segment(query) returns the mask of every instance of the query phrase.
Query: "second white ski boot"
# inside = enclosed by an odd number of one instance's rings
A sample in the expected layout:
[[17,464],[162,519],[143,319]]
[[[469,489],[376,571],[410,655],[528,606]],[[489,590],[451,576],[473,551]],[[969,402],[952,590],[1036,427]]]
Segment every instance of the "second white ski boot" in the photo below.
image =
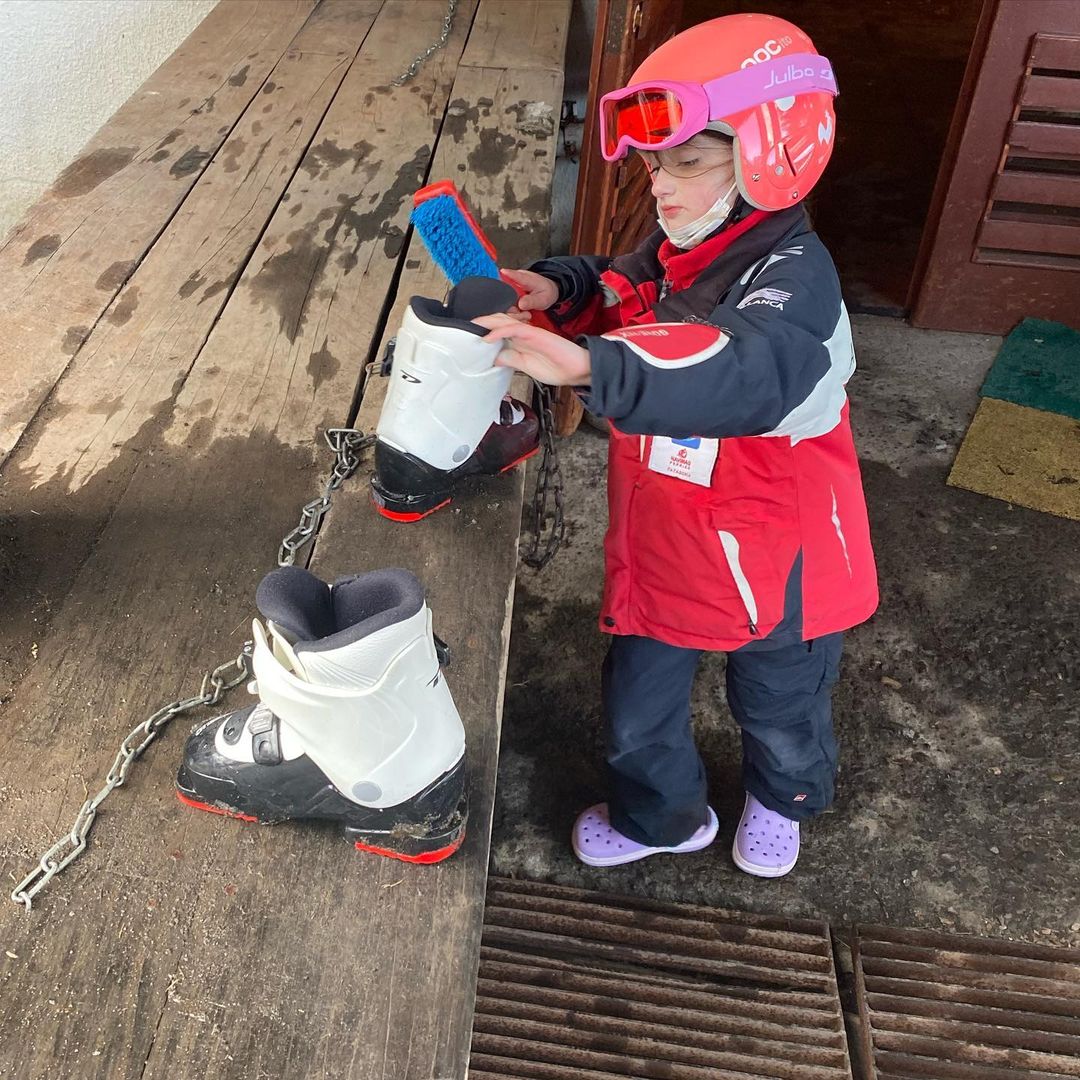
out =
[[331,587],[303,568],[285,567],[272,571],[258,586],[256,603],[266,623],[255,620],[253,662],[258,703],[201,724],[189,738],[176,781],[180,800],[201,809],[268,824],[301,818],[335,820],[358,849],[419,863],[437,862],[453,853],[463,841],[467,815],[463,727],[440,667],[446,649],[435,639],[421,584],[409,571],[387,568],[340,580]]

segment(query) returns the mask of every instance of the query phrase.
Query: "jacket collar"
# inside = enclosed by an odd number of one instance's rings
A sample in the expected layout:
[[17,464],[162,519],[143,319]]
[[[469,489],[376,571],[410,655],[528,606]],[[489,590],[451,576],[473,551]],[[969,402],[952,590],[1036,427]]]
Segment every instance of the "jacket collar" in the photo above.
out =
[[[798,205],[776,212],[753,212],[746,219],[717,233],[689,251],[682,251],[669,244],[659,227],[632,252],[614,257],[609,270],[625,279],[637,298],[648,309],[626,317],[647,321],[683,321],[707,318],[729,288],[748,270],[768,255],[811,231],[803,206]],[[668,291],[662,300],[645,299],[640,293],[646,282],[657,286],[663,277],[668,277]],[[660,258],[660,248],[665,248],[666,264]]]
[[722,229],[693,248],[686,250],[678,248],[668,239],[664,239],[657,252],[657,258],[663,269],[665,278],[670,282],[673,289],[680,290],[690,285],[706,267],[710,266],[736,240],[762,221],[772,216],[768,211],[755,210],[742,220],[732,226]]

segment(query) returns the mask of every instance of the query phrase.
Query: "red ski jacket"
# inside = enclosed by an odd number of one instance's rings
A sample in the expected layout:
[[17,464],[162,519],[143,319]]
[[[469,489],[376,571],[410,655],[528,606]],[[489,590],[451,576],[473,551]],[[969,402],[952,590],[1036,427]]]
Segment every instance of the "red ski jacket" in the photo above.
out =
[[600,625],[604,632],[647,636],[676,646],[731,651],[757,639],[810,640],[867,620],[878,604],[877,580],[859,468],[849,423],[845,384],[855,368],[850,327],[832,260],[798,207],[772,214],[757,211],[687,252],[675,248],[658,230],[630,255],[615,258],[571,257],[543,260],[532,267],[558,284],[561,302],[552,312],[562,333],[574,337],[591,352],[592,381],[585,398],[589,410],[612,421],[609,455],[609,524],[605,542],[606,578]]

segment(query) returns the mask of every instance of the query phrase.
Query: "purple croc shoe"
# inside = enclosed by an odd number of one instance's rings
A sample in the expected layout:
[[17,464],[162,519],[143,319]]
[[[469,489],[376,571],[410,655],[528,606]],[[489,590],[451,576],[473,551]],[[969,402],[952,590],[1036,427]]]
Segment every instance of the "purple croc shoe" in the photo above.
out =
[[588,808],[579,815],[572,829],[572,844],[575,855],[582,862],[593,867],[608,867],[636,861],[659,853],[687,853],[701,850],[713,842],[718,832],[718,819],[712,808],[708,808],[708,820],[688,839],[677,845],[652,847],[632,840],[616,830],[610,823],[607,803],[600,803]]
[[799,823],[765,807],[747,791],[743,812],[735,836],[732,852],[734,861],[738,868],[751,875],[769,878],[783,877],[795,867],[800,847],[800,828]]

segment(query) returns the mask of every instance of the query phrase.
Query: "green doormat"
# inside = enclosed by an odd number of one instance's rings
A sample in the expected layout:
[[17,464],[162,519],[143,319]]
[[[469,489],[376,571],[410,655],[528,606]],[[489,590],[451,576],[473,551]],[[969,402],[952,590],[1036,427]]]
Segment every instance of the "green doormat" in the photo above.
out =
[[1011,503],[1080,521],[1080,422],[1074,418],[984,397],[966,435],[948,480],[949,485],[973,491]]
[[1028,318],[1012,331],[1006,339],[981,390],[983,398],[994,398],[1080,420],[1080,333],[1059,323]]

